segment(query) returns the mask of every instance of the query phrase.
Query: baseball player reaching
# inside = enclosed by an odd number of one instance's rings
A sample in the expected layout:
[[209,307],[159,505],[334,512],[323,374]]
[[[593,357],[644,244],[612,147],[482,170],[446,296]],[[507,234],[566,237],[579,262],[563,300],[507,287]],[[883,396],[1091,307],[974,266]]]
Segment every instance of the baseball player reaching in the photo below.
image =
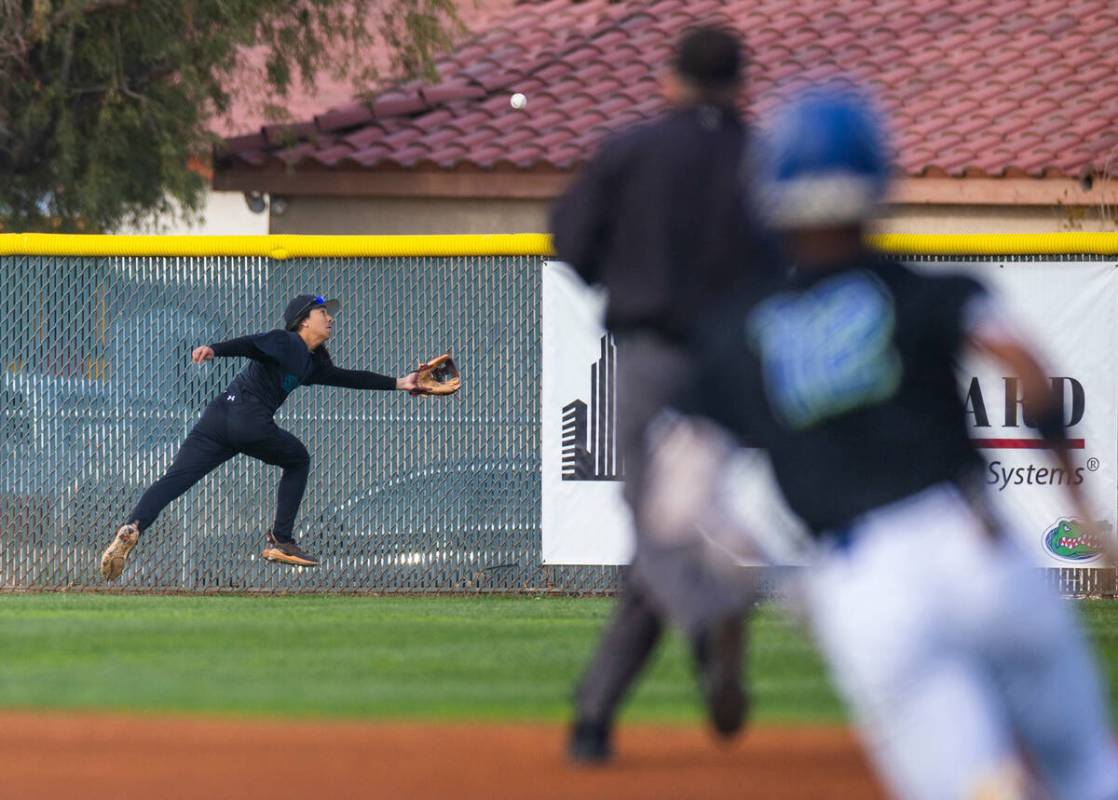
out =
[[101,574],[107,581],[119,578],[129,554],[163,509],[220,465],[240,453],[282,468],[274,524],[267,534],[263,557],[272,561],[307,567],[317,566],[319,560],[301,549],[291,534],[309,476],[310,456],[298,438],[277,426],[273,416],[292,391],[300,385],[325,385],[367,390],[405,390],[415,394],[430,393],[420,377],[425,368],[398,378],[367,371],[342,369],[334,365],[324,343],[330,338],[340,302],[302,293],[290,301],[284,312],[284,328],[194,348],[190,358],[199,365],[215,357],[239,357],[251,360],[222,394],[213,400],[188,435],[165,475],[148,489],[101,557]]
[[[902,798],[1030,798],[1038,781],[1046,796],[1082,800],[1118,797],[1118,768],[1103,689],[1073,609],[1058,600],[986,500],[981,456],[970,440],[955,371],[960,357],[971,348],[995,359],[1020,379],[1035,427],[1066,471],[1073,474],[1061,408],[1037,359],[1005,322],[983,285],[963,275],[922,274],[866,248],[865,224],[885,192],[889,167],[882,129],[865,100],[848,88],[812,91],[777,114],[764,155],[763,203],[782,235],[794,273],[758,295],[729,303],[697,341],[695,378],[681,409],[698,413],[767,451],[783,497],[810,530],[817,546],[805,577],[808,617],[840,691],[851,706],[872,760],[891,792]],[[1079,485],[1068,483],[1068,505],[1088,526],[1091,519]]]

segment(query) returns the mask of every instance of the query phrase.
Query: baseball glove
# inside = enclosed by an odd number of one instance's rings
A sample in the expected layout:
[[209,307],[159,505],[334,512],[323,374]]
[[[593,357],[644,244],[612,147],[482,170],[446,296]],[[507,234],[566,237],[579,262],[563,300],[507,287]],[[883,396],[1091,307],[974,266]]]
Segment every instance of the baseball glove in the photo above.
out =
[[461,382],[460,373],[452,357],[448,354],[444,354],[431,359],[417,367],[416,389],[411,392],[412,395],[447,395],[455,393],[461,388]]

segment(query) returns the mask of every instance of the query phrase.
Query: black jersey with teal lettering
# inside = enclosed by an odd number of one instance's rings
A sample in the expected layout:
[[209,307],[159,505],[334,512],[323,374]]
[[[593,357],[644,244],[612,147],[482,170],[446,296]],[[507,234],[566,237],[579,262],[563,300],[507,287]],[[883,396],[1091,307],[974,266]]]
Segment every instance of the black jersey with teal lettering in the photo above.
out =
[[300,336],[293,332],[277,329],[265,333],[242,337],[210,345],[217,357],[245,357],[253,360],[234,379],[226,391],[227,395],[248,395],[265,405],[274,414],[293,390],[299,386],[319,384],[361,389],[388,390],[396,388],[396,378],[368,371],[340,369],[334,366],[327,350],[323,345],[311,352]]
[[790,507],[817,532],[840,528],[868,510],[904,498],[934,484],[958,479],[982,463],[970,440],[955,370],[964,344],[968,307],[986,291],[969,276],[921,274],[899,263],[879,261],[868,255],[862,262],[824,273],[795,275],[754,301],[731,303],[718,312],[696,341],[697,374],[681,404],[685,411],[703,413],[769,453],[779,485]]

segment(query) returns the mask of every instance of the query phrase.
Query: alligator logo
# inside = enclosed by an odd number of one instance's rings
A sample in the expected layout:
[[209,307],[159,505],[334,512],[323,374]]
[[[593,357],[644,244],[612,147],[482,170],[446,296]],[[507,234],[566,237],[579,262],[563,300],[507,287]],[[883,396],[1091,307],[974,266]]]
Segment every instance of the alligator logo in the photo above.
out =
[[1096,560],[1101,556],[1102,545],[1097,535],[1083,531],[1079,520],[1075,519],[1061,518],[1044,533],[1044,546],[1048,553],[1061,560],[1081,563]]

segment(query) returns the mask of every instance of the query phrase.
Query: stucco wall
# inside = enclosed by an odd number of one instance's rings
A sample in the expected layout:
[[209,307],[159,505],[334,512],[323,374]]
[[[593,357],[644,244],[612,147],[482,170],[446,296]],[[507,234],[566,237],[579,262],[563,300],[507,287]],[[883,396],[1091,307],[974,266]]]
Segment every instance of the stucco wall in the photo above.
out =
[[282,215],[276,213],[277,203],[271,203],[270,232],[288,234],[443,234],[542,232],[546,230],[548,200],[511,200],[424,198],[358,198],[292,197],[286,199]]
[[[337,234],[401,234],[546,232],[548,200],[509,200],[426,198],[360,198],[292,197],[284,200],[283,214],[277,214],[274,202],[270,214],[270,233]],[[941,205],[890,207],[882,222],[882,230],[894,232],[939,234],[962,233],[997,233],[1118,230],[1115,220],[1118,210],[1111,208],[1105,213],[1096,208],[1068,208],[1036,206],[1008,207]]]
[[940,206],[923,206],[891,207],[880,223],[881,229],[891,232],[935,234],[1026,233],[1077,231],[1118,231],[1118,209],[1111,208],[1104,212],[1097,208],[1037,206],[1023,206],[1017,207],[944,205]]
[[124,234],[203,235],[263,235],[269,233],[269,215],[251,211],[245,201],[244,193],[237,191],[210,191],[206,194],[200,218],[188,223],[174,216],[153,217],[136,226],[123,226],[115,233]]

